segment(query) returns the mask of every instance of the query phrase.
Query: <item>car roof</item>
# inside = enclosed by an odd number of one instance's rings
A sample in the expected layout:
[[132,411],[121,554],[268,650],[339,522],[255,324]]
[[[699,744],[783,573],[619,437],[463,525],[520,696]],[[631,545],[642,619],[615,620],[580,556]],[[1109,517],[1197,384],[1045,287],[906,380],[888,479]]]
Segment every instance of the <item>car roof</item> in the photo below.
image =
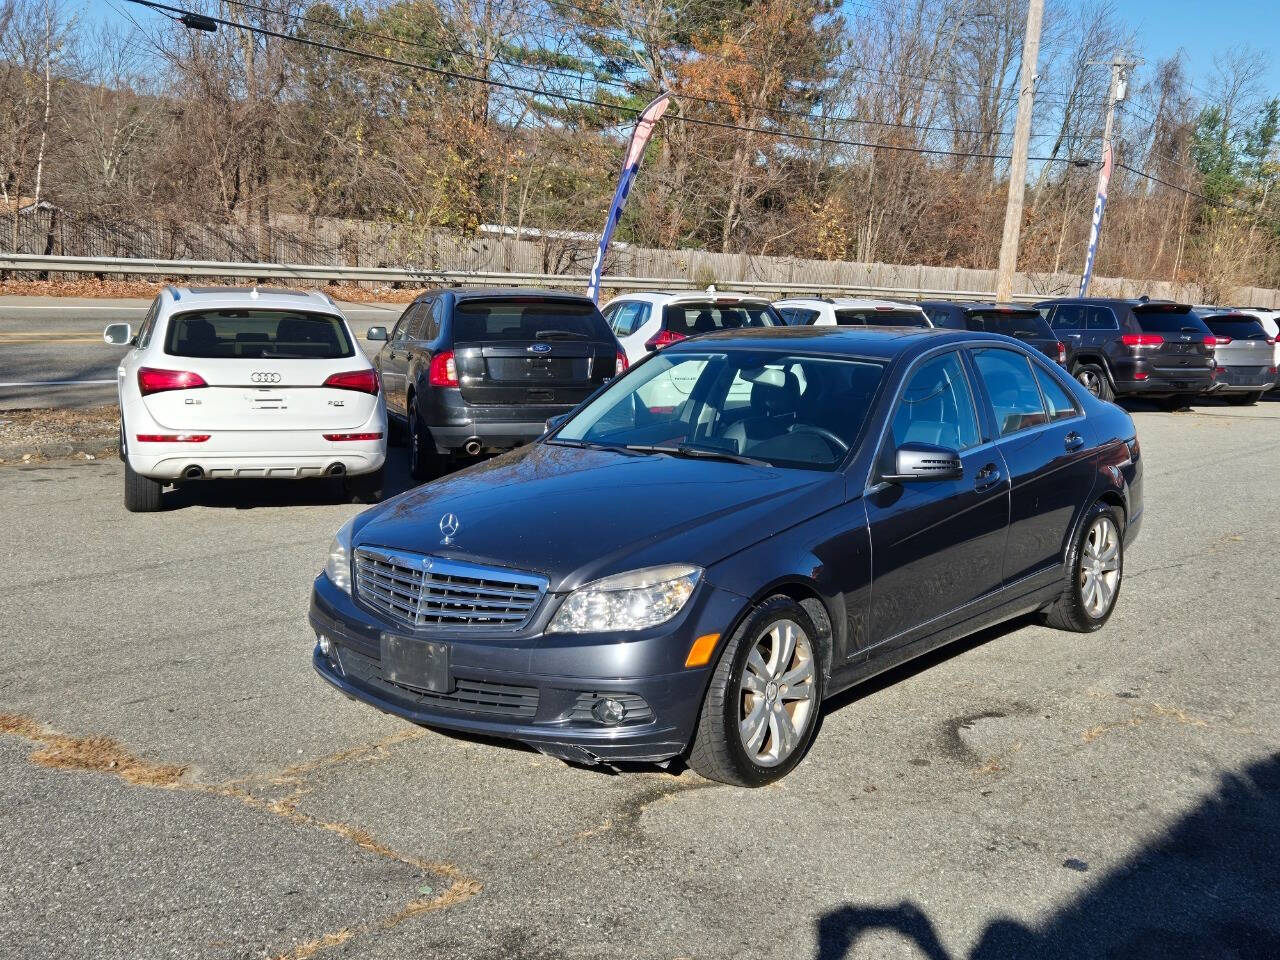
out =
[[718,331],[683,340],[664,348],[662,353],[696,352],[714,344],[715,348],[761,349],[824,355],[838,354],[861,358],[887,360],[919,353],[936,346],[965,343],[988,342],[1005,346],[1015,345],[1025,349],[1018,341],[999,335],[973,331],[919,327],[846,327],[805,325],[785,327],[757,327]]
[[566,291],[544,288],[494,287],[490,288],[480,287],[441,287],[424,291],[418,299],[437,296],[441,294],[451,294],[459,301],[475,299],[524,299],[535,298],[587,302],[593,302],[585,295]]
[[1000,303],[989,301],[963,301],[930,300],[921,302],[921,306],[938,307],[954,307],[966,311],[986,311],[1030,313],[1034,312],[1038,313],[1036,307],[1030,304]]
[[300,290],[276,287],[194,286],[171,286],[165,286],[161,296],[171,311],[179,309],[207,309],[256,307],[270,309],[298,308],[340,315],[341,311],[331,297],[319,290]]
[[1103,305],[1112,306],[1120,305],[1132,307],[1155,306],[1171,306],[1181,308],[1191,309],[1190,305],[1167,299],[1157,298],[1077,297],[1058,297],[1045,299],[1036,303],[1034,307],[1049,306],[1060,304]]
[[844,297],[831,298],[830,297],[790,297],[775,301],[775,306],[784,304],[790,305],[826,304],[837,308],[856,309],[875,309],[879,308],[902,309],[920,309],[920,305],[913,302],[866,298]]
[[647,291],[620,295],[611,299],[608,303],[619,301],[644,302],[661,306],[675,303],[690,302],[722,301],[728,303],[750,303],[764,305],[769,305],[770,301],[766,298],[758,295],[728,291],[706,290],[692,290],[688,291],[665,292]]

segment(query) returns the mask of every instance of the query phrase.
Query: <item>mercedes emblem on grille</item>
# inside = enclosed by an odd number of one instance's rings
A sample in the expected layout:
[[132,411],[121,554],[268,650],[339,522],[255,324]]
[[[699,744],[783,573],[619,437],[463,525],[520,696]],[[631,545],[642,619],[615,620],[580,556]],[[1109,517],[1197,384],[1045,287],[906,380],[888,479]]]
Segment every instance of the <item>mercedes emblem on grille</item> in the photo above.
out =
[[271,383],[279,383],[281,380],[281,374],[277,372],[270,372],[258,371],[251,374],[251,382],[260,384]]
[[447,513],[441,517],[439,524],[439,529],[443,536],[441,543],[444,545],[450,545],[460,529],[460,522],[454,513]]

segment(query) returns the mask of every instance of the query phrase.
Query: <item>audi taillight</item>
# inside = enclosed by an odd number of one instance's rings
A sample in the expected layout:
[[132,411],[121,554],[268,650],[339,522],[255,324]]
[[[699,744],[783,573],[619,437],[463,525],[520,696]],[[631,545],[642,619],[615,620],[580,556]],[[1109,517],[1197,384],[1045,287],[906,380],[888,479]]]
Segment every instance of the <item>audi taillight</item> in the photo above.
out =
[[1164,337],[1158,334],[1147,334],[1126,334],[1122,335],[1122,343],[1128,347],[1158,346],[1164,344]]
[[328,441],[370,441],[382,439],[383,434],[380,432],[364,432],[362,433],[328,433],[322,434],[323,438]]
[[205,434],[138,434],[135,439],[140,442],[154,442],[158,443],[175,442],[184,442],[199,443],[207,441],[211,435]]
[[370,367],[365,369],[332,374],[324,381],[323,386],[328,388],[349,390],[377,395],[380,388],[378,376],[375,370]]
[[1067,352],[1065,343],[1061,342],[1057,342],[1057,355],[1059,364],[1065,366],[1067,358]]
[[205,380],[196,372],[143,367],[138,369],[137,378],[140,392],[144,396],[166,391],[202,388],[209,386]]
[[455,355],[453,351],[445,351],[434,354],[429,365],[428,378],[429,384],[434,387],[459,387],[459,381],[456,366]]
[[677,342],[686,338],[685,335],[673,332],[669,330],[663,329],[644,343],[647,350],[656,350]]
[[615,376],[619,376],[627,370],[629,366],[628,358],[624,352],[620,351],[616,353]]

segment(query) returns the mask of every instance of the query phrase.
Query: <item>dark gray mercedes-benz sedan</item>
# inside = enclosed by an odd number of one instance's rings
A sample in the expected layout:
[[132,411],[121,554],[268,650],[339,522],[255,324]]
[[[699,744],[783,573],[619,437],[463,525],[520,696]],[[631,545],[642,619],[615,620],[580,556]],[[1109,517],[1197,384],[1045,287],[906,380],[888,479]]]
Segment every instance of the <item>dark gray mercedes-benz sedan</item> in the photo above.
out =
[[823,699],[879,672],[995,622],[1034,612],[1059,629],[1091,632],[1106,623],[1119,596],[1124,555],[1142,520],[1141,467],[1133,420],[1122,410],[1089,394],[1058,366],[1009,337],[949,330],[791,327],[720,333],[662,349],[592,396],[535,443],[388,501],[357,516],[339,531],[312,594],[313,664],[322,677],[352,697],[421,724],[520,740],[552,755],[583,763],[687,757],[692,768],[712,779],[756,787],[794,768],[811,742]]

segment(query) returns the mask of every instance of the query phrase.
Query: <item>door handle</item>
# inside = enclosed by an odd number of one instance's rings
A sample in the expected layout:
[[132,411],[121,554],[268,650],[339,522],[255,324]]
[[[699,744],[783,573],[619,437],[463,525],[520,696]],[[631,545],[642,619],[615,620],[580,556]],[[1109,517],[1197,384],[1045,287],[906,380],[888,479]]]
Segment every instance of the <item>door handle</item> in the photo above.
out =
[[1072,431],[1065,436],[1064,441],[1064,446],[1067,451],[1073,451],[1082,447],[1085,443],[1084,439],[1079,433]]
[[980,491],[990,488],[999,482],[1002,477],[1001,473],[997,466],[993,463],[989,463],[980,470],[975,476],[975,490]]

